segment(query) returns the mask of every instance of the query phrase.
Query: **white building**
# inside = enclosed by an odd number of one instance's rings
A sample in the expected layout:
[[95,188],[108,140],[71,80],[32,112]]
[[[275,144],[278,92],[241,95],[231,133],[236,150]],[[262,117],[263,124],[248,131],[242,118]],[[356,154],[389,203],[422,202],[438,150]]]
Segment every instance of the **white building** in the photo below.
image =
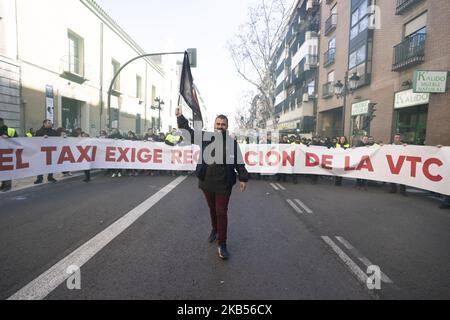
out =
[[[111,127],[124,132],[131,130],[141,135],[149,128],[158,128],[158,122],[161,118],[161,131],[167,131],[176,125],[174,110],[177,103],[179,83],[178,69],[176,62],[179,56],[167,56],[162,59],[146,58],[138,59],[124,68],[113,87],[110,106],[108,106],[108,89],[113,75],[130,59],[146,53],[132,38],[92,0],[41,0],[37,1],[25,0],[1,0],[0,6],[0,117],[4,118],[7,125],[18,128],[22,134],[29,128],[40,129],[43,119],[52,119],[56,127],[63,127],[70,130],[78,127],[94,136]],[[155,101],[158,97],[164,103],[160,114]]]

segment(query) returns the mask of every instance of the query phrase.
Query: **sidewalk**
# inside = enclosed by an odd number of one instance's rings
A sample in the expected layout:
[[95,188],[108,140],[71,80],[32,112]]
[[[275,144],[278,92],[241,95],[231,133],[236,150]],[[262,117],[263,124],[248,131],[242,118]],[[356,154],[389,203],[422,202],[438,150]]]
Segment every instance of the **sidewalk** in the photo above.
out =
[[[42,184],[34,185],[34,181],[36,181],[36,176],[21,179],[12,181],[12,188],[11,190],[6,192],[1,192],[5,194],[11,192],[29,188],[49,183],[48,181],[47,183],[47,175],[44,175]],[[53,176],[58,182],[61,181],[67,180],[72,178],[83,177],[84,177],[84,173],[85,172],[82,171],[78,172],[74,172],[73,171],[72,176],[65,176],[61,173],[55,173]],[[100,170],[93,170],[92,169],[91,174],[96,174],[94,173]]]

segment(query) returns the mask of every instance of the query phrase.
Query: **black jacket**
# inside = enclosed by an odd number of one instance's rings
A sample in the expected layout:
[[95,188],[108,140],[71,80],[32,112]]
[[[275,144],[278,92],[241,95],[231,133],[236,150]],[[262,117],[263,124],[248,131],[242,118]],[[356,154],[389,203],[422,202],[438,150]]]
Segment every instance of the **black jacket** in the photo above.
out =
[[[236,172],[237,170],[239,181],[246,182],[250,179],[244,163],[238,163],[238,159],[243,159],[236,140],[228,136],[223,135],[224,141],[223,145],[224,147],[224,162],[223,166],[225,166],[225,183],[227,188],[231,188],[235,184],[237,179]],[[205,178],[208,165],[203,160],[203,150],[215,140],[203,141],[203,137],[206,132],[202,131],[202,143],[200,153],[200,158],[195,171],[198,178],[203,181]],[[189,131],[192,145],[194,142],[194,130],[190,127],[187,119],[182,115],[177,118],[178,128]],[[226,141],[232,141],[233,145],[227,147]],[[185,136],[183,140],[187,140]],[[233,148],[233,151],[229,150]]]
[[35,137],[52,136],[59,136],[57,132],[52,128],[46,128],[43,126],[38,130],[36,131],[35,136]]
[[[4,125],[0,127],[0,136],[4,136],[2,135],[8,136],[8,126]],[[17,131],[16,132],[15,130],[14,137],[18,137]]]

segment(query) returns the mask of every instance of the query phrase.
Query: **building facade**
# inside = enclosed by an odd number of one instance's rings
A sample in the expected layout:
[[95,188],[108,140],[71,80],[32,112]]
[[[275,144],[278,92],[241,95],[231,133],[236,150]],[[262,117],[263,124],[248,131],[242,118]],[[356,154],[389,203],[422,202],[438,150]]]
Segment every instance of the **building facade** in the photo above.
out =
[[[395,133],[401,133],[403,141],[410,144],[427,145],[450,145],[450,100],[447,82],[447,93],[414,93],[412,88],[414,72],[419,70],[440,71],[448,72],[450,68],[450,40],[446,31],[450,26],[450,2],[446,0],[399,0],[391,1],[369,0],[321,0],[322,31],[320,37],[319,92],[317,115],[318,119],[317,134],[326,137],[332,137],[344,134],[354,142],[365,134],[373,135],[375,140],[389,143]],[[353,76],[357,77],[355,90],[344,98],[335,96],[335,85],[339,82],[344,85]]]
[[174,112],[179,86],[178,68],[175,62],[181,57],[163,58],[141,58],[126,66],[115,81],[110,99],[108,99],[108,90],[113,76],[126,62],[135,57],[146,53],[107,13],[92,0],[50,1],[2,0],[0,10],[1,35],[0,40],[0,113],[8,125],[17,128],[22,134],[30,128],[39,129],[44,119],[51,119],[57,127],[63,127],[70,130],[78,127],[96,137],[102,129],[117,128],[122,132],[133,131],[141,135],[150,128],[166,132],[177,125]]
[[284,36],[272,58],[273,79],[275,83],[274,110],[274,119],[268,123],[268,128],[275,128],[287,134],[292,133],[311,134],[314,130],[317,89],[318,48],[320,20],[319,1],[311,0],[298,0],[285,28]]

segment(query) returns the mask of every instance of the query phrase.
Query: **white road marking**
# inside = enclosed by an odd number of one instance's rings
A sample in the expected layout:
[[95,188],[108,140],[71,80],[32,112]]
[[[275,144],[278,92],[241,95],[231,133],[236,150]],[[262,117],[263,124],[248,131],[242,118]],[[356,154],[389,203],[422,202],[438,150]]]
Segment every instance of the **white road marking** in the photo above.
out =
[[[359,251],[355,248],[346,240],[342,237],[338,236],[334,237],[340,242],[355,256],[367,267],[374,265],[372,262],[365,257],[359,253]],[[381,273],[381,281],[385,282],[386,283],[393,283],[393,281],[387,276],[382,272]]]
[[306,212],[311,214],[312,213],[314,212],[310,209],[302,202],[298,199],[294,199]]
[[67,279],[71,275],[65,272],[70,265],[75,265],[80,268],[115,238],[132,224],[146,212],[184,180],[187,176],[182,176],[177,178],[153,195],[133,209],[111,225],[64,258],[10,297],[7,300],[39,300],[43,299]]
[[292,200],[288,199],[286,200],[293,209],[298,213],[303,213],[303,212]]
[[270,183],[270,184],[275,190],[279,190],[279,189],[274,183]]
[[353,274],[362,282],[366,285],[368,277],[366,273],[364,273],[352,259],[334,243],[332,239],[331,239],[327,236],[322,236],[322,238],[333,250],[339,257],[348,267]]
[[280,184],[278,183],[276,184],[280,189],[285,190],[286,190],[286,188]]

